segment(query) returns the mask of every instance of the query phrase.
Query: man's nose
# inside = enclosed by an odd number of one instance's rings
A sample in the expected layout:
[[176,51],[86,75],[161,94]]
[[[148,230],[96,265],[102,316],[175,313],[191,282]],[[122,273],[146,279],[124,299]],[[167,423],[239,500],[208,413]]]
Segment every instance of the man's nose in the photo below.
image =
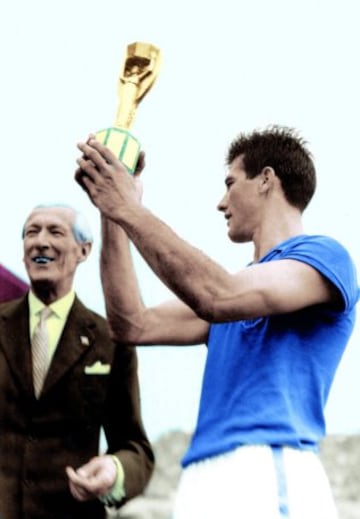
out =
[[49,244],[49,234],[46,230],[42,230],[37,233],[35,242],[37,246],[43,247],[47,247]]
[[226,208],[226,195],[224,195],[222,199],[221,199],[217,205],[217,210],[224,212]]

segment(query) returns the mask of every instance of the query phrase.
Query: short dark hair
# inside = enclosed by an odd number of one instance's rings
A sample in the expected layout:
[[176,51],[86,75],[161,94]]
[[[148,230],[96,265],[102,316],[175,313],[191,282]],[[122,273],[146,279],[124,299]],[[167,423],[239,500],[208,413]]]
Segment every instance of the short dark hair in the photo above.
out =
[[294,128],[274,125],[262,130],[256,130],[248,134],[242,133],[232,141],[227,152],[226,163],[229,166],[237,156],[243,155],[243,163],[248,178],[253,178],[260,174],[264,167],[271,167],[279,179],[287,201],[292,205],[303,211],[311,200],[316,188],[316,172],[311,153],[307,148],[307,142],[300,136]]

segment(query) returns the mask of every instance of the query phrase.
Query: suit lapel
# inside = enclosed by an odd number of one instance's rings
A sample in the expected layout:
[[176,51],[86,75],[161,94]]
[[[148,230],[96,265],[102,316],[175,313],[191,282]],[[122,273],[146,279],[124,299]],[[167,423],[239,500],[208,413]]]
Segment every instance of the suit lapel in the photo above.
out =
[[88,311],[76,297],[73,306],[70,312],[61,337],[57,346],[54,356],[50,365],[48,373],[44,383],[42,393],[46,393],[51,387],[59,381],[73,365],[77,363],[82,356],[94,345],[95,335],[95,329],[96,325],[89,310]]
[[18,382],[27,392],[33,392],[32,379],[32,375],[31,348],[29,334],[29,313],[27,295],[22,298],[13,302],[7,303],[0,316],[0,348],[2,348],[6,357],[10,368]]
[[[0,346],[3,350],[9,366],[20,386],[24,388],[28,394],[33,394],[31,347],[29,335],[29,313],[27,295],[20,300],[6,303],[0,314]],[[47,374],[42,392],[45,393],[64,376],[67,372],[90,348],[94,347],[96,324],[91,313],[76,297],[69,315]]]

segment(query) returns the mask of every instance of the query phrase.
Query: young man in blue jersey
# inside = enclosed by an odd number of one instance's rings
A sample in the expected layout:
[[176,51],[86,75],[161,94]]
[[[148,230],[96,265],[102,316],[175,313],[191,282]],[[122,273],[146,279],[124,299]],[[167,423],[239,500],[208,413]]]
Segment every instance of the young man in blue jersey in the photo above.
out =
[[[328,236],[304,234],[301,216],[316,189],[315,170],[311,155],[304,142],[293,129],[273,127],[241,135],[230,144],[227,156],[226,192],[218,206],[226,218],[229,238],[236,243],[254,242],[253,263],[232,275],[179,237],[164,223],[141,204],[139,174],[132,178],[112,153],[92,138],[78,147],[83,152],[75,177],[102,214],[103,244],[101,260],[103,285],[107,303],[107,311],[114,338],[133,345],[185,345],[206,343],[208,347],[197,426],[188,450],[183,459],[183,469],[174,510],[174,519],[225,518],[268,519],[335,519],[336,512],[328,482],[317,454],[318,444],[325,434],[324,408],[335,373],[354,326],[356,305],[359,293],[354,265],[348,253],[341,244]],[[130,240],[157,275],[178,298],[154,308],[146,308],[141,299],[128,245]]]

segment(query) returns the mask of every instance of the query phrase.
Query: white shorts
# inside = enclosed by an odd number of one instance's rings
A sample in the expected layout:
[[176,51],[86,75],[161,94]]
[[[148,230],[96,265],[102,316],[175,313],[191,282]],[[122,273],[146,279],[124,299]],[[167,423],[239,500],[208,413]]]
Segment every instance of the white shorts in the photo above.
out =
[[228,453],[191,464],[183,470],[175,500],[173,519],[338,519],[329,483],[320,460],[316,453],[287,447],[277,448],[259,445],[260,446],[242,446]]

